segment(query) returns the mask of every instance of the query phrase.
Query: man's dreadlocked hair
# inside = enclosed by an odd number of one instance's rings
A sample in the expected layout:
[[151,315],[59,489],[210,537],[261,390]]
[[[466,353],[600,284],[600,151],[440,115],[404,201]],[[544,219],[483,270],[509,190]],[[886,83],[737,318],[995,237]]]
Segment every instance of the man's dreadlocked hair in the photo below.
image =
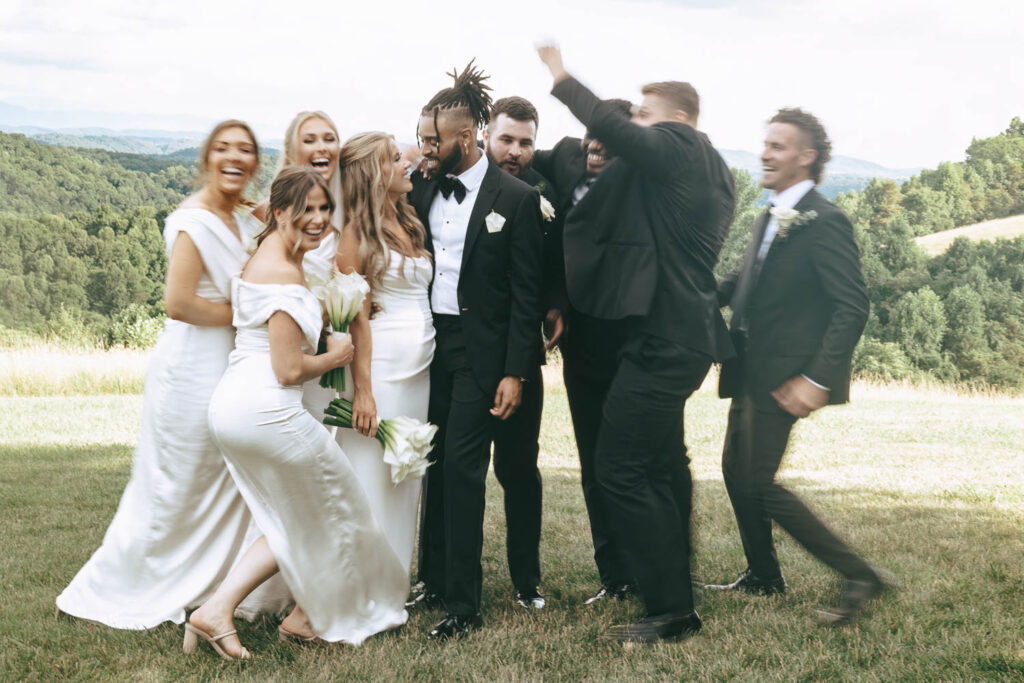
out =
[[490,111],[492,99],[489,93],[491,87],[483,83],[490,77],[485,75],[482,70],[474,66],[473,59],[459,75],[456,69],[446,75],[451,76],[454,80],[453,86],[437,92],[421,111],[421,116],[433,115],[435,130],[437,130],[437,118],[440,113],[461,113],[462,109],[479,129],[486,127],[490,119]]

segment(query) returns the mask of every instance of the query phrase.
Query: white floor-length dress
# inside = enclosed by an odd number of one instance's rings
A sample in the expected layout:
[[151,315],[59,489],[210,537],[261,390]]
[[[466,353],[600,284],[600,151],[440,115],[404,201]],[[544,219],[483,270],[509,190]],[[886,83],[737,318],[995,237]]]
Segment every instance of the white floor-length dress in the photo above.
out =
[[[427,290],[432,276],[432,264],[427,257],[406,258],[392,250],[389,263],[380,284],[372,287],[371,296],[379,310],[370,322],[372,341],[371,382],[378,415],[383,419],[401,416],[427,421],[429,394],[429,368],[434,352],[434,329]],[[375,517],[407,573],[410,567],[417,526],[417,512],[422,480],[416,479],[392,484],[390,466],[383,462],[383,448],[378,442],[351,429],[338,428],[336,436],[357,474]],[[347,387],[346,397],[352,398],[353,388]]]
[[359,644],[370,635],[401,625],[408,619],[403,605],[408,589],[407,574],[379,528],[348,459],[325,426],[302,406],[302,386],[280,385],[271,365],[267,320],[278,310],[292,317],[303,332],[305,353],[314,352],[322,325],[321,305],[306,287],[299,285],[255,284],[236,278],[231,289],[237,340],[226,371],[210,402],[210,428],[232,475],[278,563],[282,576],[297,604],[307,613],[315,633],[327,641]]
[[[142,425],[134,455],[131,477],[101,545],[56,600],[58,608],[68,614],[123,629],[147,629],[166,621],[184,622],[186,608],[203,603],[225,576],[241,550],[249,521],[248,511],[209,433],[207,415],[210,398],[226,367],[235,339],[235,328],[198,326],[169,319],[151,356],[144,389]],[[250,257],[239,238],[214,214],[202,208],[180,208],[167,217],[164,233],[168,257],[179,234],[186,233],[199,251],[205,268],[196,293],[211,302],[226,303],[230,300],[230,281]],[[250,214],[236,213],[238,228],[252,236],[262,227]]]

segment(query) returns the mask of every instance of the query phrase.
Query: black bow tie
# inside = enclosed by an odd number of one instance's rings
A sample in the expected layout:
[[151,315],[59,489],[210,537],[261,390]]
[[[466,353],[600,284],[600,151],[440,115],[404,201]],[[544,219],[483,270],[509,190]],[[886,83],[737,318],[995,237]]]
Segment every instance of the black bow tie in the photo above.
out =
[[444,198],[447,199],[454,193],[457,203],[461,204],[465,197],[467,192],[467,188],[458,177],[449,174],[439,178],[438,185],[440,190]]

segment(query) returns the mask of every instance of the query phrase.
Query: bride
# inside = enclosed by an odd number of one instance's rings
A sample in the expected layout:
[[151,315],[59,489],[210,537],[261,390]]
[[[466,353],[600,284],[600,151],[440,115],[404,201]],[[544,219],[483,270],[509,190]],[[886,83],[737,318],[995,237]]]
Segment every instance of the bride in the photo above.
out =
[[310,167],[285,168],[271,184],[268,228],[260,235],[260,247],[232,286],[236,346],[224,375],[210,401],[209,425],[233,478],[263,535],[254,543],[209,600],[189,615],[183,650],[191,653],[202,638],[225,659],[250,657],[233,630],[232,617],[240,601],[279,570],[297,604],[279,628],[282,639],[359,643],[370,635],[405,623],[404,600],[408,583],[407,574],[378,527],[349,461],[325,427],[302,406],[302,382],[349,363],[354,350],[348,337],[328,339],[326,353],[313,356],[322,327],[321,305],[306,286],[302,263],[305,252],[316,248],[328,228],[333,204],[324,179]]
[[[383,448],[374,438],[378,418],[405,416],[426,422],[429,396],[429,368],[434,350],[434,331],[428,296],[433,264],[424,246],[425,230],[404,195],[413,187],[408,175],[410,163],[402,158],[393,139],[382,132],[356,134],[345,143],[340,152],[344,225],[337,260],[342,272],[355,271],[366,276],[372,291],[350,329],[356,351],[351,370],[354,382],[353,421],[356,430],[338,429],[337,438],[355,470],[375,516],[406,572],[410,569],[421,483],[419,479],[392,484],[389,467],[383,460]],[[376,312],[370,320],[371,305]]]

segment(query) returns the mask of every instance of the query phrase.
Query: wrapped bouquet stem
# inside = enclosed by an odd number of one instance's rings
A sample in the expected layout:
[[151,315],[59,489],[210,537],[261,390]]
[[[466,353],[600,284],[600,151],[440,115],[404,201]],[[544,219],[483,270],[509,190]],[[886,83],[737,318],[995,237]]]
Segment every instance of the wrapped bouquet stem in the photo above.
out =
[[[376,439],[384,449],[384,462],[391,466],[391,480],[395,485],[411,478],[421,478],[430,464],[428,457],[434,436],[438,430],[437,426],[406,417],[396,417],[379,420]],[[324,425],[352,428],[352,403],[343,397],[331,401],[325,411]]]
[[[334,271],[327,281],[312,287],[312,291],[325,306],[331,328],[334,333],[347,333],[350,324],[362,309],[365,298],[370,291],[369,285],[359,273],[344,274]],[[335,368],[322,375],[319,386],[334,389],[341,394],[345,389],[345,368]]]

